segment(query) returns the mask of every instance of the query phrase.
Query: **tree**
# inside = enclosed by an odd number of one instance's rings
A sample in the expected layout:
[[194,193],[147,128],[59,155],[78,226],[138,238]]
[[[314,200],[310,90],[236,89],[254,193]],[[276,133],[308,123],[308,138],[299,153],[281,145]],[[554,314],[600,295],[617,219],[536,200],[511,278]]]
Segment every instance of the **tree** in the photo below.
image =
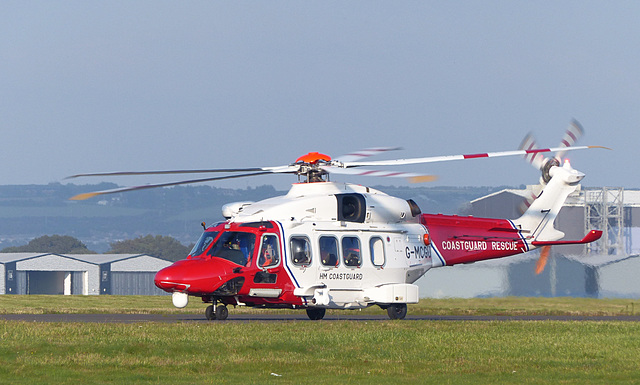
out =
[[84,243],[74,237],[68,236],[54,235],[50,236],[46,235],[31,240],[27,245],[6,248],[0,251],[4,253],[17,252],[38,252],[47,253],[70,254],[96,254],[96,252],[88,249]]
[[107,252],[120,254],[124,253],[133,254],[148,254],[157,257],[175,261],[186,258],[190,250],[190,247],[182,245],[179,241],[174,238],[169,236],[151,235],[143,236],[134,239],[115,242],[110,244],[111,249]]

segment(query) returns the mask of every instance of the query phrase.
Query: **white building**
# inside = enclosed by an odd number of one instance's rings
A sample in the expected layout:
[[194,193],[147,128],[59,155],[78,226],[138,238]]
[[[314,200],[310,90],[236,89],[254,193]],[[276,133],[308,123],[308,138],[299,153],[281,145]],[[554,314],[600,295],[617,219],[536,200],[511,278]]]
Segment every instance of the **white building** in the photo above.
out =
[[158,295],[165,293],[154,286],[153,279],[156,272],[172,263],[172,262],[144,254],[82,254],[22,253],[0,253],[0,294],[60,294],[69,295],[73,294],[88,295],[110,294],[125,295]]

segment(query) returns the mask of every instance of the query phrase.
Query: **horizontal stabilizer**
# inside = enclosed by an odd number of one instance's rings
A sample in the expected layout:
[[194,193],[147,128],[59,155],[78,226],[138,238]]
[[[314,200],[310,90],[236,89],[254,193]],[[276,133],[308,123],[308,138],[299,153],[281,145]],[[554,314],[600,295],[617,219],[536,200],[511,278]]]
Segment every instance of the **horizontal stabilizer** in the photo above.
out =
[[597,240],[602,236],[603,232],[599,230],[592,230],[586,234],[582,240],[562,241],[564,240],[554,241],[533,241],[532,245],[537,247],[542,246],[565,245],[579,244],[583,244],[593,242]]

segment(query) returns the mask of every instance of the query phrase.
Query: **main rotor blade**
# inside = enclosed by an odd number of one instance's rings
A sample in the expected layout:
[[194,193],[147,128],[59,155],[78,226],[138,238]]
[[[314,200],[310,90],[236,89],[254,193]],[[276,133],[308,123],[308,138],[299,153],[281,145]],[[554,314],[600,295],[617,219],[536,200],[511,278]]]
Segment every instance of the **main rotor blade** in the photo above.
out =
[[512,156],[521,156],[531,154],[550,152],[555,152],[560,150],[567,151],[587,149],[597,148],[610,149],[602,146],[578,146],[574,147],[562,147],[542,149],[520,150],[497,152],[481,153],[477,154],[457,155],[443,156],[416,158],[390,160],[384,161],[345,162],[343,167],[377,166],[384,166],[405,165],[427,163],[469,159]]
[[347,162],[353,162],[365,158],[377,155],[388,151],[392,151],[401,150],[401,147],[375,147],[361,150],[348,154],[343,155],[333,159],[336,161],[344,163]]
[[138,186],[124,187],[106,190],[84,193],[76,195],[70,198],[70,200],[85,200],[96,196],[138,190],[173,186],[185,184],[198,183],[221,180],[252,176],[271,174],[271,171],[260,172],[245,174],[240,174],[229,176],[218,177],[198,179],[188,180],[175,182],[156,184],[151,184]]
[[220,173],[243,172],[250,172],[265,171],[277,173],[280,172],[291,172],[288,166],[281,166],[277,167],[263,167],[241,168],[217,169],[174,170],[144,171],[134,171],[112,172],[78,174],[67,177],[64,179],[69,179],[81,177],[108,176],[124,176],[147,175],[187,174],[194,173]]
[[325,166],[321,168],[330,173],[337,174],[341,174],[361,176],[388,177],[407,178],[412,183],[418,183],[435,181],[438,176],[404,172],[399,172],[380,170],[374,170],[358,168],[345,168],[330,166]]

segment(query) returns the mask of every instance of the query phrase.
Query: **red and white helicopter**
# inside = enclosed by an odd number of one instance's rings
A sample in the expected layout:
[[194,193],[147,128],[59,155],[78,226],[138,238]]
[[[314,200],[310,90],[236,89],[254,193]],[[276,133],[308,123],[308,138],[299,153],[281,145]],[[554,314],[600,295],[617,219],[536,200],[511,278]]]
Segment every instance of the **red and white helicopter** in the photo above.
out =
[[[419,302],[419,292],[415,281],[432,268],[505,257],[552,245],[589,243],[600,238],[602,231],[592,230],[582,240],[559,240],[565,235],[552,225],[567,196],[574,191],[585,175],[571,167],[567,160],[562,166],[555,157],[544,160],[542,154],[600,147],[596,146],[572,146],[564,142],[560,147],[543,149],[533,147],[514,151],[379,161],[361,161],[368,157],[397,148],[374,148],[333,159],[321,153],[310,153],[285,166],[226,169],[79,174],[72,177],[89,176],[162,174],[222,172],[235,174],[202,179],[113,189],[77,195],[70,199],[81,200],[98,195],[143,189],[275,173],[298,174],[298,180],[286,195],[255,202],[238,202],[225,205],[222,210],[226,221],[207,227],[188,257],[156,273],[155,285],[172,294],[173,305],[185,308],[191,295],[211,304],[206,310],[206,318],[224,320],[228,315],[227,305],[243,305],[252,307],[305,309],[310,320],[318,320],[324,317],[326,309],[360,309],[375,305],[387,310],[390,319],[403,319],[407,312],[407,304]],[[404,200],[365,186],[329,181],[329,174],[344,174],[410,178],[415,181],[432,180],[432,176],[411,173],[370,170],[363,167],[379,167],[515,155],[528,156],[543,173],[544,189],[520,218],[514,220],[426,214],[411,200]]]

